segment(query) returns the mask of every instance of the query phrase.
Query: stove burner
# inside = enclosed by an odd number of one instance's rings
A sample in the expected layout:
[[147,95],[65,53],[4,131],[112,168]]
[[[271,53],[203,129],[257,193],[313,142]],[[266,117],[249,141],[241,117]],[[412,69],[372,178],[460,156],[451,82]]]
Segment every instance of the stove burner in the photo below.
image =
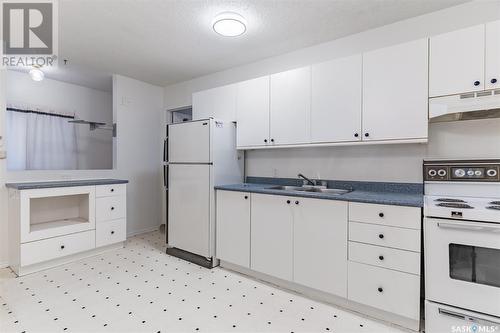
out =
[[463,203],[466,201],[459,199],[443,198],[439,198],[434,201],[440,202],[457,203]]
[[440,203],[436,205],[442,207],[455,208],[471,209],[475,208],[467,204],[459,203],[451,202],[453,203]]
[[500,210],[500,206],[496,205],[494,206],[488,206],[485,208],[495,210]]
[[500,205],[500,201],[493,201],[489,202],[489,204],[497,206]]

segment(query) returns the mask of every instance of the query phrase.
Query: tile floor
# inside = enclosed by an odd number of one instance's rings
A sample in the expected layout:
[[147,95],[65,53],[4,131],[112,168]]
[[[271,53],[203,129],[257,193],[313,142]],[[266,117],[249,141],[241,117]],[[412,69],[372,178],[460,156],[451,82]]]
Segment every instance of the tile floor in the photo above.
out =
[[164,236],[159,231],[129,238],[125,248],[16,279],[8,269],[0,270],[0,332],[204,332],[403,332],[397,328],[379,323],[340,309],[296,295],[219,268],[208,270],[165,254]]

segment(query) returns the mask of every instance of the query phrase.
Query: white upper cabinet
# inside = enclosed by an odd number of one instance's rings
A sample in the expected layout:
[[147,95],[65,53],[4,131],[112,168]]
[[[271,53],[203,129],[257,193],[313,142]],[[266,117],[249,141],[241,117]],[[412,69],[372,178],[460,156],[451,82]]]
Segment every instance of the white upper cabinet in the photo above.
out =
[[486,35],[485,42],[486,40],[485,67],[485,81],[486,89],[492,89],[500,87],[500,20],[489,23],[487,23],[485,27],[486,31]]
[[237,86],[236,84],[233,84],[193,93],[192,97],[193,111],[193,120],[206,119],[212,117],[212,118],[229,121],[236,121],[236,108]]
[[269,96],[270,92],[270,77],[266,76],[242,82],[237,84],[237,147],[262,146],[268,145],[270,142],[269,134],[270,100]]
[[484,70],[485,50],[485,25],[479,25],[468,28],[435,36],[430,38],[429,95],[431,97],[455,94],[459,93],[483,90],[485,86]]
[[318,64],[312,66],[312,86],[311,91],[312,95],[311,118],[311,141],[315,143],[320,142],[361,141],[362,82],[362,55],[355,55]]
[[301,144],[310,142],[310,118],[311,96],[311,67],[309,66],[271,75],[270,82],[270,138],[271,144]]
[[428,39],[422,39],[365,53],[363,58],[363,141],[380,140],[398,140],[427,138],[428,122]]

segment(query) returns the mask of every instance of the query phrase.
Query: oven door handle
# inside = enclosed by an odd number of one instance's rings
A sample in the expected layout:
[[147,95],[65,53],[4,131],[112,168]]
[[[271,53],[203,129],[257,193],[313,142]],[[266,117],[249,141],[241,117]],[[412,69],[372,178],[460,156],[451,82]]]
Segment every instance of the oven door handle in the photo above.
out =
[[489,223],[473,223],[461,222],[457,223],[449,222],[438,222],[438,227],[445,229],[456,229],[460,230],[481,231],[496,232],[500,232],[500,225],[492,225]]

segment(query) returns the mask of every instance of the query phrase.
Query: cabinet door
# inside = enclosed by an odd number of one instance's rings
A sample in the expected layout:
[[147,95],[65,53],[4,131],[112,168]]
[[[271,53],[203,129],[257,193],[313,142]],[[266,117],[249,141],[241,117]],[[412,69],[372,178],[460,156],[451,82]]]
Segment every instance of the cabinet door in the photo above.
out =
[[216,218],[217,241],[216,252],[217,258],[228,262],[248,268],[250,267],[250,193],[223,191],[217,191]]
[[236,84],[233,84],[193,93],[192,99],[193,107],[193,120],[212,118],[230,121],[236,121]]
[[430,38],[429,97],[448,95],[479,90],[484,90],[484,75],[485,35],[484,24],[435,36]]
[[293,250],[293,229],[292,202],[293,198],[282,196],[278,196],[259,194],[252,194],[251,215],[251,269],[263,273],[286,280],[292,280],[293,273],[292,268],[293,262],[292,258]]
[[486,63],[485,71],[486,89],[492,89],[500,87],[500,20],[489,23],[486,24],[486,47],[485,59]]
[[268,76],[238,83],[237,92],[237,147],[262,146],[269,144],[269,110],[270,106],[269,93],[269,76]]
[[271,86],[270,93],[270,137],[271,143],[278,144],[298,144],[310,142],[310,117],[311,95],[311,66],[301,68],[271,75],[270,82]]
[[391,140],[427,138],[428,120],[428,44],[426,38],[415,41],[369,52],[363,55],[363,140]]
[[294,282],[339,296],[347,298],[347,241],[348,207],[347,202],[304,198],[297,198],[293,201],[294,211]]
[[312,67],[312,86],[311,91],[312,95],[311,118],[311,142],[320,142],[357,141],[361,140],[362,80],[362,59],[361,54],[314,65]]
[[193,120],[206,119],[212,117],[214,104],[213,103],[213,93],[209,90],[205,90],[203,91],[195,92],[192,96],[192,108]]

